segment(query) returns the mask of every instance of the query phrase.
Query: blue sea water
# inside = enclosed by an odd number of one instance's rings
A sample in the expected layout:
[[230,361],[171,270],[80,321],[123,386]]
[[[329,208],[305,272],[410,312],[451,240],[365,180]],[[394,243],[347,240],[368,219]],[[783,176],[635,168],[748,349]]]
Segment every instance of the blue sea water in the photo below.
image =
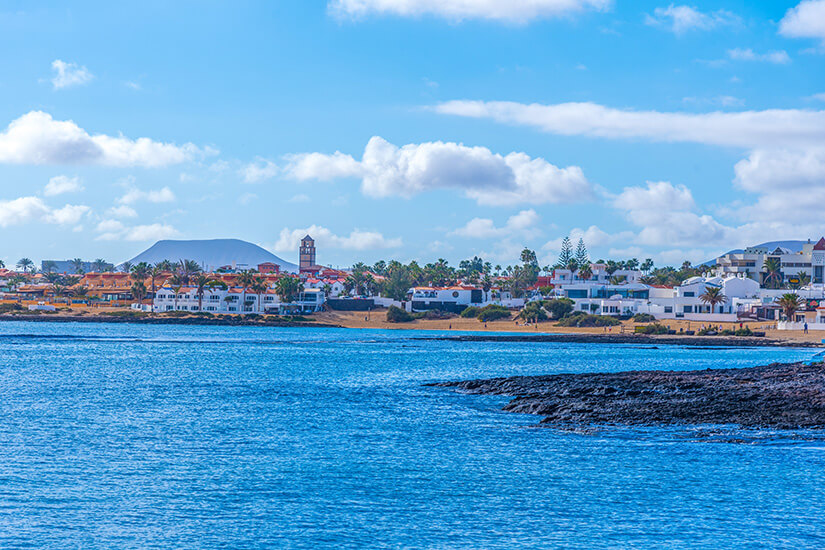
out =
[[692,349],[687,347],[534,343],[466,343],[417,340],[425,333],[402,331],[165,326],[0,322],[0,548],[485,548],[820,548],[825,546],[825,443],[818,435],[703,428],[611,429],[582,434],[535,427],[538,418],[501,412],[507,398],[464,395],[421,385],[427,382],[522,374],[744,366],[811,358],[816,351],[799,349]]

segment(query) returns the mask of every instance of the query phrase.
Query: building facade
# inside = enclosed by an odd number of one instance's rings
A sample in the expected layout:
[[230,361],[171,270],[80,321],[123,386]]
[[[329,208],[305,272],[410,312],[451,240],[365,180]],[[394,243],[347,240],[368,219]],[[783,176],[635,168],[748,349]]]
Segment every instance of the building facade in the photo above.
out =
[[299,249],[299,268],[300,272],[305,272],[312,271],[316,264],[316,254],[315,241],[307,234],[301,241]]

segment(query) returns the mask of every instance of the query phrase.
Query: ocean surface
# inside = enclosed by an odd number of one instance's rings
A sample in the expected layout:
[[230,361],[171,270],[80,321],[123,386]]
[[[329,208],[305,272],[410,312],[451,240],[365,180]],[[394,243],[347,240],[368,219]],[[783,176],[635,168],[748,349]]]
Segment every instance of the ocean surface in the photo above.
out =
[[825,442],[818,434],[739,430],[732,427],[611,429],[584,434],[535,427],[539,418],[501,412],[507,399],[467,395],[421,385],[428,382],[522,374],[747,366],[813,358],[814,350],[761,348],[699,349],[685,347],[539,343],[465,343],[415,340],[434,332],[2,322],[0,326],[0,548],[139,548],[144,549],[253,548],[820,548],[825,547]]

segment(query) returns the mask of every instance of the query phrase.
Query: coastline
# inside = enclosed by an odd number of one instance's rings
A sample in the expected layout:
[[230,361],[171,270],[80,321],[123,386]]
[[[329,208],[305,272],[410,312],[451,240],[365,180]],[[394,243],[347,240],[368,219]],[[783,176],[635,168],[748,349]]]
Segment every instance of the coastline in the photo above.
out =
[[504,406],[504,411],[542,416],[541,425],[565,429],[585,429],[602,426],[733,425],[748,428],[801,429],[825,429],[825,363],[776,363],[758,367],[680,371],[635,371],[525,376],[433,383],[426,386],[446,388],[469,394],[509,396],[513,399]]
[[[329,311],[293,320],[274,316],[259,316],[252,318],[245,316],[166,316],[162,314],[139,314],[125,309],[120,311],[78,314],[60,312],[56,313],[34,313],[20,312],[0,314],[0,322],[125,323],[164,325],[244,326],[298,328],[334,328],[420,331],[422,335],[413,337],[420,341],[493,342],[596,343],[613,344],[676,345],[700,347],[792,347],[825,348],[822,340],[825,334],[810,333],[805,335],[800,331],[781,331],[766,327],[765,323],[744,323],[752,329],[767,332],[764,337],[731,336],[661,335],[634,334],[634,322],[625,322],[608,330],[601,328],[558,327],[553,321],[533,325],[516,324],[512,319],[481,324],[478,320],[457,317],[438,320],[418,320],[408,323],[387,323],[385,309],[369,313]],[[699,324],[682,321],[661,321],[675,329],[698,328]],[[736,328],[739,324],[727,323],[724,328]],[[448,334],[427,335],[429,330]]]

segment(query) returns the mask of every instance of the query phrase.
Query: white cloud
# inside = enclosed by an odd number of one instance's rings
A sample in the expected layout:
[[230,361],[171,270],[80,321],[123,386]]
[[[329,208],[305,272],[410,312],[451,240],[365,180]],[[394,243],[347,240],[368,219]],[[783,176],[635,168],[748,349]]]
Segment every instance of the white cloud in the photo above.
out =
[[810,96],[810,99],[821,101],[825,102],[825,93],[817,93]]
[[124,195],[118,199],[118,203],[125,205],[133,204],[137,202],[144,201],[154,203],[162,203],[174,201],[176,197],[169,187],[164,187],[158,190],[145,191],[138,189],[129,189]]
[[653,15],[646,15],[646,24],[664,27],[678,35],[691,30],[707,30],[721,26],[734,25],[739,23],[740,19],[733,13],[723,10],[719,10],[712,12],[704,13],[691,6],[670,4],[667,8],[660,7],[655,9]]
[[243,193],[238,199],[238,203],[242,205],[248,205],[254,201],[259,197],[253,193]]
[[86,67],[78,65],[74,63],[68,63],[58,59],[51,63],[54,75],[51,81],[55,90],[87,84],[94,78],[92,74]]
[[265,159],[256,159],[256,161],[245,165],[241,170],[241,174],[247,183],[256,183],[273,177],[277,175],[279,171],[278,166],[270,161]]
[[131,241],[135,242],[154,241],[173,237],[180,234],[173,226],[165,224],[158,223],[146,225],[128,226],[117,220],[108,219],[102,221],[97,225],[96,230],[99,234],[96,240],[113,241]]
[[337,151],[331,155],[319,153],[309,153],[288,155],[286,158],[288,162],[286,172],[292,177],[299,180],[305,180],[312,179],[322,181],[330,181],[341,178],[362,176],[365,172],[360,163],[351,156]]
[[779,33],[787,37],[798,38],[811,38],[820,40],[825,46],[825,0],[804,0],[795,7],[788,10],[779,25]]
[[588,200],[592,195],[592,187],[578,166],[559,168],[540,158],[531,158],[523,153],[511,153],[505,156],[493,153],[485,147],[470,147],[455,143],[429,142],[398,147],[377,136],[370,139],[360,162],[347,155],[339,153],[328,155],[313,153],[306,155],[292,155],[287,171],[297,179],[328,179],[333,177],[354,176],[361,178],[361,188],[365,194],[374,197],[402,196],[407,198],[424,191],[438,189],[458,189],[481,204],[500,205],[523,203],[567,203]]
[[311,201],[309,200],[311,200],[309,196],[305,194],[296,194],[288,200],[288,202],[293,203],[306,203]]
[[31,111],[10,123],[6,130],[0,133],[0,163],[19,164],[92,164],[97,165],[158,167],[185,162],[196,156],[213,153],[212,148],[201,149],[190,143],[179,146],[168,143],[157,142],[147,138],[130,139],[120,135],[116,137],[101,134],[91,135],[72,121],[58,121],[42,111]]
[[80,182],[79,177],[70,177],[63,175],[51,177],[44,189],[44,196],[54,196],[66,193],[82,191],[84,189]]
[[540,218],[533,208],[528,210],[523,210],[509,217],[506,223],[503,227],[496,227],[493,220],[484,218],[474,218],[462,227],[450,232],[454,235],[470,238],[487,238],[518,234],[527,237],[533,236],[537,233],[536,226]]
[[[618,242],[625,243],[630,241],[636,237],[631,231],[624,231],[614,234],[608,233],[595,225],[591,225],[587,229],[573,228],[569,233],[569,237],[575,246],[580,238],[584,241],[588,249],[592,249],[610,245]],[[559,237],[548,242],[542,246],[542,250],[558,253],[561,249],[563,237]]]
[[347,236],[336,235],[329,229],[321,226],[313,225],[307,228],[293,229],[284,228],[281,232],[278,240],[274,246],[275,250],[279,252],[293,251],[297,249],[302,238],[309,233],[315,240],[317,245],[325,248],[355,250],[369,250],[395,248],[402,246],[402,238],[386,238],[380,233],[355,229]]
[[[787,191],[811,191],[821,186],[825,180],[825,147],[800,150],[756,150],[751,152],[747,158],[740,161],[735,165],[735,183],[743,189],[753,192],[762,193],[778,192],[786,195]],[[809,197],[805,197],[804,201],[809,202]]]
[[559,135],[576,135],[618,139],[642,138],[667,142],[689,142],[749,148],[783,146],[802,146],[822,143],[825,139],[825,111],[789,109],[775,109],[759,111],[717,112],[698,114],[679,112],[640,111],[612,108],[592,103],[567,103],[551,105],[457,100],[436,105],[435,110],[440,113],[475,118],[487,118],[503,123],[533,127]]
[[674,185],[669,182],[647,182],[646,187],[627,187],[613,201],[613,206],[623,212],[630,223],[641,228],[635,240],[637,244],[656,246],[674,246],[695,245],[695,243],[709,243],[722,242],[729,233],[730,228],[724,226],[708,215],[702,215],[694,212],[696,205],[691,192],[684,185]]
[[482,19],[503,21],[513,23],[525,23],[533,19],[565,16],[588,10],[607,10],[612,4],[611,0],[330,0],[328,4],[330,12],[337,15],[358,18],[371,14],[416,17],[428,15],[442,17],[451,21],[459,21],[467,19]]
[[47,223],[64,225],[77,223],[83,216],[91,210],[87,205],[67,205],[58,209],[54,209],[45,204],[39,197],[28,196],[10,200],[0,200],[0,227],[6,227],[36,221]]
[[113,207],[107,210],[107,215],[116,218],[133,218],[138,216],[137,212],[131,207],[124,205]]
[[735,49],[728,50],[728,57],[733,60],[766,62],[776,64],[785,64],[790,63],[791,59],[785,50],[776,51],[771,51],[763,54],[759,54],[750,49],[743,49],[737,48]]

